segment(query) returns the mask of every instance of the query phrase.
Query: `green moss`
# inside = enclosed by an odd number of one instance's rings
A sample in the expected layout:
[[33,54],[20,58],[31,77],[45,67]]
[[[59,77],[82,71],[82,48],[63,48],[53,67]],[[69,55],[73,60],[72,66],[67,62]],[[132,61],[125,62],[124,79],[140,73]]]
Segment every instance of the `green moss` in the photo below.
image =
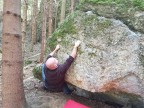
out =
[[80,55],[84,53],[84,51],[82,51],[79,47],[78,52],[79,56]]
[[102,33],[105,28],[107,28],[112,25],[112,22],[110,20],[104,19],[98,19],[97,15],[88,15],[85,17],[82,16],[83,18],[81,22],[82,22],[82,24],[85,28],[84,33],[85,31],[86,36],[96,37]]
[[94,44],[89,44],[91,43],[85,45],[87,46],[85,47],[90,48],[94,48],[96,47],[92,45]]
[[38,80],[42,80],[42,66],[37,66],[39,67],[34,67],[34,70],[33,68],[32,72],[35,78],[40,79]]
[[88,3],[94,5],[100,5],[98,4],[103,5],[111,5],[116,4],[117,6],[121,5],[125,5],[122,7],[125,7],[132,8],[130,7],[134,8],[138,8],[138,9],[143,11],[144,9],[144,1],[142,0],[81,0],[81,5],[82,5],[86,3]]
[[88,53],[89,57],[91,58],[92,57],[96,57],[96,53],[90,52],[92,53]]
[[144,11],[144,1],[142,0],[133,0],[133,3],[134,7],[138,7],[139,9]]
[[99,30],[103,31],[106,27],[107,28],[112,25],[112,22],[110,20],[106,20],[106,19],[102,21],[99,21],[98,25],[97,23],[98,29]]
[[30,60],[25,60],[24,63],[25,67],[26,66],[32,63],[32,61]]
[[90,25],[97,21],[98,19],[96,15],[89,15],[85,17],[82,19],[82,24],[85,26]]
[[[96,30],[93,30],[91,31],[93,35],[93,37],[97,37],[97,36],[102,34],[100,33],[103,33],[105,29],[112,25],[112,22],[109,20],[105,19],[102,21],[103,20],[99,20],[96,24],[97,28],[96,26]],[[104,36],[106,35],[101,35]]]
[[[125,22],[128,20],[126,19],[131,19],[131,20],[135,18],[133,17],[135,13],[136,8],[135,10],[135,8],[131,8],[125,4],[121,4],[121,6],[120,4],[116,10],[116,15],[117,13],[116,17],[119,17],[117,18],[121,19]],[[125,20],[126,21],[124,21],[124,20]]]
[[59,41],[63,44],[66,44],[67,42],[63,40],[64,36],[67,34],[76,34],[77,32],[77,31],[74,25],[74,18],[75,18],[77,14],[75,13],[67,17],[63,23],[59,26],[57,30],[53,33],[51,38],[49,38],[47,42],[49,47],[51,48],[49,49],[53,49],[57,43],[57,40],[59,39],[62,41]]
[[117,4],[121,3],[121,0],[81,0],[81,3],[88,3],[97,5],[98,4],[104,4],[102,5],[108,4],[106,5],[115,4],[113,3]]

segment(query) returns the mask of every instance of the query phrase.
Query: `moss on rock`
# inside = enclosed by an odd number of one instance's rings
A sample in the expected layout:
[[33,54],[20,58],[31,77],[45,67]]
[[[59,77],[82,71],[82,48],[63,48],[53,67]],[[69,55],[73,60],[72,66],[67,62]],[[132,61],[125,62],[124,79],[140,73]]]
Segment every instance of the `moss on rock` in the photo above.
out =
[[98,19],[96,15],[89,15],[85,17],[83,17],[82,24],[85,26],[90,25],[97,21],[98,21]]
[[32,61],[30,60],[25,60],[24,63],[25,67],[26,66],[32,63]]
[[35,78],[36,78],[40,80],[42,80],[42,66],[40,65],[37,66],[36,65],[32,71],[33,74]]
[[135,8],[137,8],[143,11],[144,9],[144,4],[143,0],[81,0],[82,2],[81,3],[83,4],[87,3],[95,5],[114,5],[114,4],[118,6],[119,5],[124,5],[124,7],[127,7],[132,8],[130,7]]
[[72,14],[65,19],[64,21],[57,29],[52,35],[52,37],[51,37],[47,40],[48,46],[51,48],[49,49],[53,49],[56,45],[58,42],[63,45],[64,44],[65,46],[66,42],[66,41],[63,40],[64,36],[67,34],[76,34],[77,32],[77,31],[74,25],[74,18],[76,17],[76,13],[74,13]]

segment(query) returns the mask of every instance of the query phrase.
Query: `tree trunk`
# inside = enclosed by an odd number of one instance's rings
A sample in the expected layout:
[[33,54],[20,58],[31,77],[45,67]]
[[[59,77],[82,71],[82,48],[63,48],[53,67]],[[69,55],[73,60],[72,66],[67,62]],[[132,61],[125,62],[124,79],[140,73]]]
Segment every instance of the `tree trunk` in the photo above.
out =
[[71,4],[70,11],[72,14],[74,11],[74,6],[75,0],[71,0]]
[[54,31],[57,27],[57,16],[58,12],[59,0],[58,2],[55,0],[55,18],[54,27]]
[[37,7],[38,3],[38,0],[34,0],[33,3],[33,11],[32,15],[33,13],[32,18],[32,26],[31,31],[32,29],[31,33],[32,37],[31,35],[31,52],[33,50],[33,46],[36,42],[36,29],[37,23],[36,25],[37,20],[36,22],[37,18],[37,14],[38,6]]
[[3,19],[3,25],[2,48],[2,102],[3,108],[24,108],[25,103],[25,99],[23,85],[23,66],[22,51],[22,47],[21,24],[21,17],[20,13],[21,7],[21,0],[4,0]]
[[24,0],[23,14],[22,28],[22,51],[23,53],[22,52],[23,56],[24,59],[25,49],[25,43],[26,33],[27,19],[27,12],[28,6],[27,2],[28,4],[27,0]]
[[43,2],[43,15],[42,28],[42,35],[41,48],[40,62],[41,64],[43,61],[45,49],[46,41],[46,25],[47,19],[46,21],[47,17],[46,7],[47,1],[45,0]]
[[62,0],[61,12],[60,23],[62,23],[65,18],[65,10],[66,0]]
[[53,0],[50,0],[49,5],[49,20],[48,25],[49,25],[48,29],[49,27],[48,32],[48,36],[51,36],[52,34],[53,28],[52,24],[53,26]]

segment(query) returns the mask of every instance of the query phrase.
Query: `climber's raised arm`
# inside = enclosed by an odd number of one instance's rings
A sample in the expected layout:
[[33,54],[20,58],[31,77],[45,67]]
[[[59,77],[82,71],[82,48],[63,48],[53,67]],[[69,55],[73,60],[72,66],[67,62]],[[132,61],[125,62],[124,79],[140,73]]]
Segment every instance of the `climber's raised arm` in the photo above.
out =
[[82,41],[77,40],[79,41],[76,41],[72,51],[71,54],[72,57],[75,58],[76,58],[77,52],[77,50],[81,42]]

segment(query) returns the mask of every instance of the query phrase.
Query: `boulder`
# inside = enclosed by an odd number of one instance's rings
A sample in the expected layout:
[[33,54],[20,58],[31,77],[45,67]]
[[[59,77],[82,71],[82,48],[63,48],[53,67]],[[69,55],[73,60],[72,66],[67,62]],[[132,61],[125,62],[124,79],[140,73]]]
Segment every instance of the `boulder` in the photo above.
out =
[[[69,70],[66,75],[66,81],[75,86],[83,90],[84,94],[82,92],[81,95],[95,98],[104,100],[105,101],[113,102],[120,105],[124,106],[125,105],[129,105],[135,108],[139,108],[144,106],[143,102],[144,96],[144,53],[143,55],[144,47],[144,39],[141,34],[135,33],[128,28],[125,24],[118,20],[105,18],[106,17],[100,17],[95,14],[91,12],[85,12],[77,11],[77,12],[68,17],[64,22],[54,33],[52,37],[48,39],[48,44],[50,47],[48,51],[52,50],[57,43],[61,44],[62,46],[61,50],[59,51],[57,56],[60,62],[63,63],[69,55],[76,40],[81,40],[82,42],[79,48],[77,57],[75,61]],[[87,96],[85,93],[92,94]],[[80,94],[78,91],[77,94]]]

